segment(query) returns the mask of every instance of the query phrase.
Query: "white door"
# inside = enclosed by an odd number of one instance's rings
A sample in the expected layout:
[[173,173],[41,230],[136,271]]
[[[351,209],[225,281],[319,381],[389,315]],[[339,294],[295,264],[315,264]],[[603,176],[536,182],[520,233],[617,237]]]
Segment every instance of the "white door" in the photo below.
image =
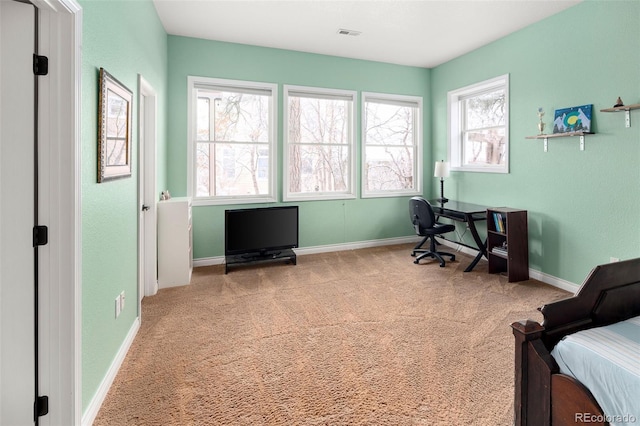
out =
[[139,273],[139,304],[144,296],[150,296],[156,294],[158,289],[157,270],[157,238],[156,233],[157,211],[156,176],[156,140],[157,118],[157,95],[154,89],[143,77],[139,75],[139,156],[138,178],[139,182],[139,234],[138,239],[139,259],[138,263]]
[[34,295],[34,252],[32,236],[34,222],[34,75],[32,69],[34,46],[34,6],[12,1],[0,1],[0,244],[0,425],[28,425],[34,423],[35,380]]

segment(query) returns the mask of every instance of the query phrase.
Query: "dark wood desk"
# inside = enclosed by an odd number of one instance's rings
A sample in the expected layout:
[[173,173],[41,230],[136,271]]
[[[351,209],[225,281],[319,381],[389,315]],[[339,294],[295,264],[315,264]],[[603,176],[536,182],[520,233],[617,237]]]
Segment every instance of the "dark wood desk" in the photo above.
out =
[[460,241],[449,240],[443,236],[439,237],[463,246],[478,250],[478,253],[472,262],[465,270],[465,272],[471,272],[476,265],[483,256],[487,258],[486,247],[486,239],[484,242],[478,234],[475,222],[481,220],[486,220],[486,214],[487,206],[480,205],[451,200],[445,203],[441,203],[436,200],[429,200],[436,216],[467,223],[476,246],[472,246]]

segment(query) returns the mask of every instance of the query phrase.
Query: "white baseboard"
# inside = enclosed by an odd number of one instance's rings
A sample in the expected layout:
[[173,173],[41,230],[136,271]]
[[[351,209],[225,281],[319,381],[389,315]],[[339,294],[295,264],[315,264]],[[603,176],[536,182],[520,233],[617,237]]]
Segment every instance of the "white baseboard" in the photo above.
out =
[[[478,250],[475,250],[448,240],[440,239],[442,238],[437,238],[438,242],[442,244],[452,248],[456,251],[458,251],[474,257],[478,254]],[[486,259],[482,257],[481,261],[486,261]]]
[[[569,292],[573,294],[579,287],[579,285],[572,283],[534,269],[529,268],[529,277],[537,280],[555,287]],[[441,243],[464,253],[475,257],[477,255],[478,251],[459,245],[454,242],[449,241],[438,238]],[[484,257],[481,261],[487,261]]]
[[218,265],[224,264],[225,260],[225,256],[217,256],[215,257],[211,257],[195,259],[193,261],[193,268],[200,267]]
[[[417,243],[420,238],[413,236],[402,237],[346,243],[345,243],[299,248],[293,249],[297,255],[302,255],[322,253],[367,248],[388,245],[412,243]],[[213,257],[194,259],[193,264],[194,267],[208,266],[224,264],[225,259],[224,256]]]
[[345,243],[299,248],[295,249],[296,254],[301,255],[314,254],[339,251],[351,250],[389,245],[416,243],[421,240],[413,235],[409,237],[401,237],[384,239]]
[[96,393],[82,416],[82,426],[90,426],[92,425],[107,394],[135,338],[140,327],[140,317],[137,317],[133,323],[125,339],[122,344]]
[[[414,236],[402,237],[346,243],[335,244],[301,248],[295,248],[296,255],[302,255],[313,254],[337,251],[350,250],[397,244],[415,243],[419,242],[421,238]],[[530,268],[529,271],[529,276],[534,279],[569,292],[574,293],[579,287],[579,285],[569,282]],[[194,259],[193,264],[194,267],[208,266],[224,264],[225,259],[224,256],[218,256],[206,258]],[[458,244],[454,242],[438,238],[439,242],[458,251],[474,257],[477,255],[478,251]],[[481,261],[487,261],[484,257]]]
[[573,294],[579,289],[579,285],[550,275],[533,269],[529,269],[529,273],[530,277],[537,280],[545,283],[560,289],[564,290]]

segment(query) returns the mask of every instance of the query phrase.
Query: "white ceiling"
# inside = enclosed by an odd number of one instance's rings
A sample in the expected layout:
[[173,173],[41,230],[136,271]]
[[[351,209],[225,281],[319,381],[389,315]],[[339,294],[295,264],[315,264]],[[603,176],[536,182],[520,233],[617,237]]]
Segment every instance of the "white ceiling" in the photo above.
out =
[[[169,34],[360,59],[431,68],[464,54],[581,2],[582,0],[318,0],[291,0],[285,1],[259,0],[154,0],[156,9],[165,29]],[[338,35],[338,29],[361,31],[360,36]]]

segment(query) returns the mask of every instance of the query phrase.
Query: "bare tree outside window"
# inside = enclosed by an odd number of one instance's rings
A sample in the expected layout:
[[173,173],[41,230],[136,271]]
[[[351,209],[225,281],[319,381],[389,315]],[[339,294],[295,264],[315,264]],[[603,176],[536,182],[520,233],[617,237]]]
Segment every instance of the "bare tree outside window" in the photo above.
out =
[[449,111],[448,116],[449,134],[449,159],[452,171],[464,171],[502,173],[509,173],[509,74],[498,77],[448,92]]
[[371,99],[365,97],[364,118],[364,143],[363,192],[373,194],[407,192],[416,191],[418,139],[416,124],[419,110],[418,103],[399,102]]
[[465,124],[463,134],[464,144],[463,148],[465,164],[487,164],[494,165],[501,164],[504,160],[506,138],[505,137],[505,90],[501,89],[485,93],[466,99],[463,103]]
[[211,89],[198,89],[197,111],[196,178],[196,195],[200,197],[259,195],[267,194],[270,187],[269,176],[270,112],[271,96],[213,88]]
[[352,138],[351,134],[352,106],[353,101],[342,95],[320,94],[316,96],[312,93],[301,94],[291,90],[287,95],[287,135],[286,143],[288,151],[288,196],[315,194],[321,197],[330,194],[347,193],[351,192],[352,154]]

